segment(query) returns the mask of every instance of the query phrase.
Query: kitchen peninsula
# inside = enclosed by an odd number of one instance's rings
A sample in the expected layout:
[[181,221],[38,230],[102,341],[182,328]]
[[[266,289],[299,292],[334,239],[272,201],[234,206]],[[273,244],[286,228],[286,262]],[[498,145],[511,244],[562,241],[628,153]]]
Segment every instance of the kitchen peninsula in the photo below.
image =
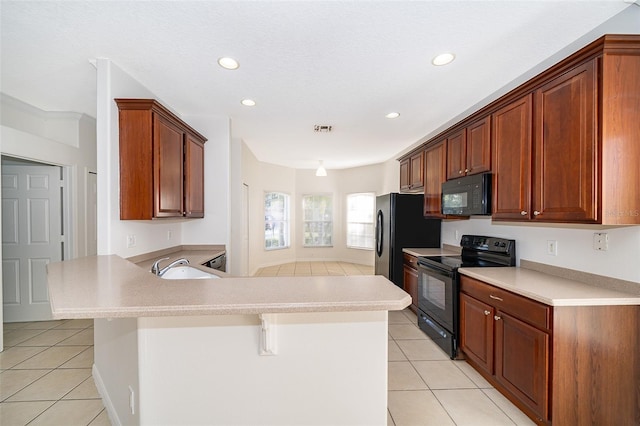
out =
[[114,424],[381,424],[387,424],[387,311],[405,309],[411,302],[410,296],[381,276],[248,278],[164,280],[117,255],[89,257],[49,264],[48,277],[53,316],[57,319],[95,318],[95,359],[93,375]]

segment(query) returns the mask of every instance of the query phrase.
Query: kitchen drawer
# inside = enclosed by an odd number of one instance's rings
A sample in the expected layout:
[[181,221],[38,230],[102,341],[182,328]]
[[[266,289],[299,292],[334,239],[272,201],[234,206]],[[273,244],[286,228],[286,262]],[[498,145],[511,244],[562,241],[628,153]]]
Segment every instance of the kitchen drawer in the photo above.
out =
[[417,257],[410,255],[406,253],[403,253],[403,260],[404,264],[412,268],[417,270]]
[[549,306],[540,303],[497,287],[492,286],[467,276],[461,275],[461,291],[477,299],[532,325],[547,330],[551,329],[551,310]]

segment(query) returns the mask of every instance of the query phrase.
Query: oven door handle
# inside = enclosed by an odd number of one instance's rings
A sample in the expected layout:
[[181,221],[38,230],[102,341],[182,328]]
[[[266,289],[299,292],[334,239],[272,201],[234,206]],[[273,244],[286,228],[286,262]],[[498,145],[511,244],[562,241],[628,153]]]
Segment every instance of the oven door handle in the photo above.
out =
[[435,267],[429,266],[422,264],[418,264],[418,270],[428,275],[434,276],[445,277],[443,278],[453,279],[454,275],[454,272],[450,270],[440,269]]

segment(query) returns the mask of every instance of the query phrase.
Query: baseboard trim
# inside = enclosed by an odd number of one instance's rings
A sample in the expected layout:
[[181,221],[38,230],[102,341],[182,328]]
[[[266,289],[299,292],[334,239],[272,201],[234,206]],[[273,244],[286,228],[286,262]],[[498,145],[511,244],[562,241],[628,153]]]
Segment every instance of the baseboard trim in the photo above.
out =
[[99,372],[95,364],[93,364],[92,369],[92,375],[97,389],[102,399],[103,404],[106,410],[110,421],[112,426],[122,426],[122,423],[119,418],[116,411],[114,406],[109,396],[103,381]]

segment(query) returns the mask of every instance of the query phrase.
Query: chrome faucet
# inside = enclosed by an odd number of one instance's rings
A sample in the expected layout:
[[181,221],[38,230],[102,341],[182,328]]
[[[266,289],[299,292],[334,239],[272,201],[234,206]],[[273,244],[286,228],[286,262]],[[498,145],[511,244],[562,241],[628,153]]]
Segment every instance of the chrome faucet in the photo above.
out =
[[164,268],[160,269],[159,264],[161,261],[170,259],[170,257],[167,257],[156,260],[153,264],[151,268],[151,272],[158,276],[161,276],[171,268],[177,265],[189,265],[189,260],[182,258],[176,260],[172,262]]

